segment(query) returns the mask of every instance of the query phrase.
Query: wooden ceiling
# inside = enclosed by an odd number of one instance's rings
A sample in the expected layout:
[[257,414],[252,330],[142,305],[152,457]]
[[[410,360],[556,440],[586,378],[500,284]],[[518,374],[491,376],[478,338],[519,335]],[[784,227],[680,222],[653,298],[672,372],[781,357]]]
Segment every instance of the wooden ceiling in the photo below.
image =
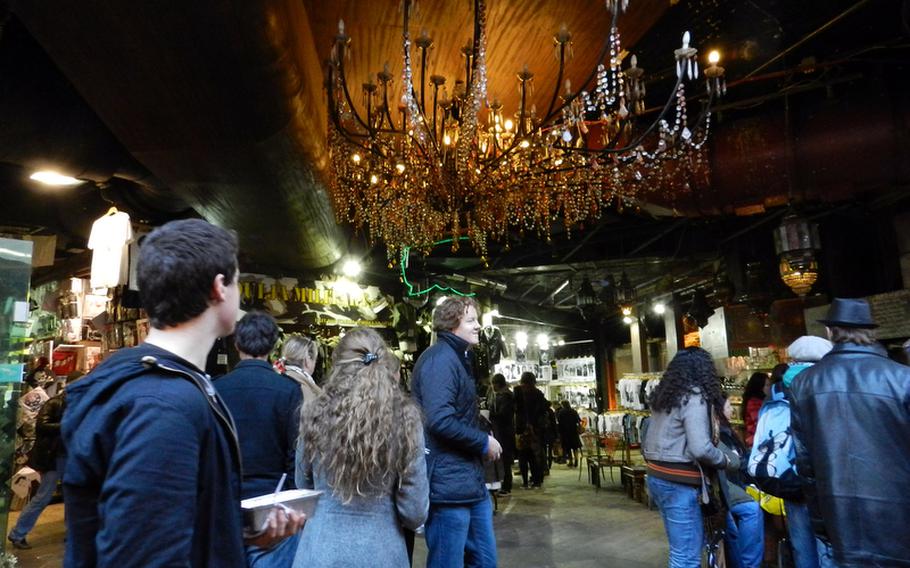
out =
[[[566,75],[576,90],[589,75],[609,36],[611,17],[602,0],[531,0],[520,2],[509,0],[488,0],[487,11],[488,100],[501,100],[507,116],[518,111],[517,73],[526,65],[535,76],[532,102],[541,114],[546,109],[552,95],[558,68],[552,36],[564,25],[572,35],[574,57],[568,62]],[[376,75],[387,61],[394,77],[395,101],[400,99],[403,23],[399,0],[342,0],[327,3],[315,0],[303,0],[320,61],[327,60],[337,31],[339,19],[344,20],[346,33],[352,38],[352,58],[346,62],[349,83],[355,101],[359,101],[360,85]],[[427,74],[445,75],[450,92],[456,79],[464,79],[464,64],[460,49],[471,42],[473,30],[473,2],[467,0],[425,1],[419,3],[410,27],[411,38],[415,38],[425,29],[434,42]],[[634,0],[620,20],[619,26],[624,47],[628,49],[659,19],[669,6],[669,0]]]

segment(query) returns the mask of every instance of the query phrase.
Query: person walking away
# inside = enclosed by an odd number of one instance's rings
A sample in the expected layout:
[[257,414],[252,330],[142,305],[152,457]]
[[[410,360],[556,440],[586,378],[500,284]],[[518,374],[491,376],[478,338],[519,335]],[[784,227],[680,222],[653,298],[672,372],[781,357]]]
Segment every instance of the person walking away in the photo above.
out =
[[724,395],[724,406],[720,421],[720,442],[719,447],[725,454],[728,460],[728,465],[721,480],[725,485],[728,512],[724,539],[730,561],[729,568],[761,568],[764,556],[764,517],[760,504],[745,491],[746,483],[741,473],[741,467],[750,455],[740,438],[734,431],[730,423],[735,412],[728,398]]
[[368,328],[355,328],[344,335],[332,355],[333,366],[321,395],[305,405],[301,418],[296,471],[297,486],[323,491],[313,518],[303,532],[293,564],[295,568],[327,568],[341,566],[379,566],[391,568],[407,568],[409,563],[404,534],[405,529],[414,530],[426,521],[429,505],[423,427],[418,406],[401,391],[397,377],[398,361],[376,331]]
[[[169,222],[148,235],[140,249],[138,272],[141,302],[149,317],[152,328],[142,346],[117,351],[85,378],[70,386],[60,432],[68,455],[63,477],[67,538],[64,565],[68,567],[144,567],[176,566],[233,568],[245,567],[243,524],[240,503],[241,474],[240,455],[233,419],[202,368],[216,339],[232,333],[239,309],[237,242],[234,234],[198,219]],[[298,531],[304,522],[303,516],[274,507],[262,534],[250,535],[246,543],[266,547]]]
[[505,378],[502,374],[496,373],[492,379],[494,394],[491,406],[491,418],[494,428],[494,436],[500,443],[502,447],[501,459],[503,464],[504,475],[499,496],[509,496],[512,490],[513,480],[512,470],[515,457],[515,429],[514,425],[515,413],[515,403],[514,396],[509,388]]
[[823,560],[842,568],[865,566],[885,566],[897,568],[910,566],[910,539],[906,538],[906,528],[910,526],[910,427],[910,368],[889,360],[885,350],[876,340],[875,323],[866,300],[834,298],[823,323],[826,327],[834,348],[817,363],[799,373],[791,382],[792,424],[796,446],[796,463],[799,474],[810,480],[810,496],[814,496],[821,517],[816,529],[831,546],[823,552]]
[[578,412],[574,410],[568,400],[562,400],[560,409],[557,415],[558,425],[562,448],[565,461],[569,468],[578,467],[578,452],[582,446],[580,436],[581,420]]
[[543,482],[545,462],[546,457],[544,453],[545,439],[548,421],[548,410],[549,406],[542,392],[536,386],[536,377],[531,371],[525,371],[521,376],[516,393],[516,432],[518,439],[518,450],[519,464],[523,482],[523,488],[528,488],[528,476],[530,472],[530,488],[540,488]]
[[760,372],[755,372],[750,378],[744,389],[742,407],[743,407],[745,430],[745,443],[747,447],[751,447],[753,442],[759,412],[764,401],[769,393],[770,385],[768,373]]
[[7,537],[15,549],[32,549],[26,537],[33,528],[44,509],[50,504],[64,469],[66,452],[60,438],[60,424],[66,404],[65,397],[65,385],[74,382],[83,376],[82,371],[74,371],[67,376],[62,392],[49,400],[41,407],[36,419],[36,440],[30,455],[29,465],[41,474],[40,484],[34,496],[21,512],[17,522]]
[[544,437],[546,445],[544,464],[544,475],[549,475],[554,458],[555,446],[558,439],[558,429],[555,410],[553,406],[557,404],[554,400],[552,404],[546,400],[546,424]]
[[438,342],[422,353],[415,365],[412,377],[412,395],[424,412],[427,449],[427,467],[430,489],[430,507],[425,531],[428,550],[427,568],[452,568],[466,566],[473,568],[494,568],[497,564],[497,553],[492,521],[491,499],[485,486],[483,460],[496,460],[503,450],[497,439],[479,429],[477,395],[468,350],[479,342],[480,327],[475,300],[465,297],[448,297],[436,308],[433,315],[433,327],[438,335]]
[[715,430],[713,424],[723,409],[723,398],[712,358],[708,352],[700,348],[688,348],[678,352],[671,361],[649,401],[652,413],[643,448],[648,470],[647,481],[649,493],[658,505],[669,541],[669,554],[668,567],[673,568],[699,568],[705,535],[701,508],[707,491],[708,475],[714,470],[725,470],[730,462],[713,441]]
[[314,339],[301,335],[293,335],[286,340],[282,347],[282,360],[284,364],[285,374],[299,384],[302,390],[304,403],[314,399],[323,391],[316,383],[312,375],[315,369],[318,353],[318,345]]
[[[259,311],[250,311],[237,323],[234,333],[234,343],[241,359],[231,372],[215,380],[213,384],[235,421],[242,459],[243,475],[240,498],[245,499],[272,493],[284,474],[288,474],[289,480],[284,489],[294,489],[295,458],[299,425],[299,410],[302,403],[302,391],[295,381],[274,371],[269,359],[281,333],[272,315]],[[252,568],[289,567],[296,553],[299,532],[270,548],[246,546],[247,565]]]

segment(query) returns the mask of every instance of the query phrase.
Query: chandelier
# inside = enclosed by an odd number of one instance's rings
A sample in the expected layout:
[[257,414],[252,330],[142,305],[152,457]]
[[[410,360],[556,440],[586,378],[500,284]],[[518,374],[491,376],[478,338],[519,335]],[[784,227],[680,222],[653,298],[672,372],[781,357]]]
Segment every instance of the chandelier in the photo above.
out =
[[487,91],[487,38],[485,0],[474,0],[474,43],[462,49],[465,73],[452,84],[444,77],[429,73],[426,54],[434,42],[425,32],[413,40],[409,29],[414,2],[403,0],[402,66],[400,97],[396,96],[389,66],[362,85],[360,103],[355,105],[345,71],[351,40],[340,21],[327,70],[329,127],[328,142],[331,158],[329,188],[338,218],[364,230],[371,243],[384,242],[392,266],[406,246],[427,254],[436,242],[451,237],[453,252],[464,235],[485,263],[489,241],[508,239],[509,231],[532,232],[548,240],[553,223],[559,221],[567,230],[596,218],[612,203],[621,206],[633,203],[640,191],[689,187],[690,181],[706,177],[707,163],[703,150],[709,131],[711,102],[725,92],[724,71],[713,52],[704,75],[707,81],[706,103],[693,121],[688,114],[685,81],[699,78],[697,53],[685,32],[681,47],[675,50],[676,83],[666,103],[646,123],[644,72],[633,54],[625,68],[617,21],[629,0],[606,0],[613,22],[597,65],[579,91],[563,80],[566,62],[572,55],[571,34],[563,28],[552,38],[559,72],[546,110],[529,104],[534,75],[526,67],[517,74],[520,103],[511,115]]

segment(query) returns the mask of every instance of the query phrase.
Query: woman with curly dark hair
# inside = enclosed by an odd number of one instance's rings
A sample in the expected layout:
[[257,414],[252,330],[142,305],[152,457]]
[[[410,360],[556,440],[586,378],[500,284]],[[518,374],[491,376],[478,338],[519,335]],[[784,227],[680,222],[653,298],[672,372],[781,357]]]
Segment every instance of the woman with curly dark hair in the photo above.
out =
[[650,400],[652,416],[643,446],[643,453],[648,463],[648,491],[660,509],[670,545],[669,564],[671,568],[696,568],[700,566],[704,532],[700,501],[706,482],[706,470],[722,470],[729,461],[722,451],[716,447],[717,418],[723,410],[724,399],[710,354],[701,348],[688,348],[677,353],[669,365]]

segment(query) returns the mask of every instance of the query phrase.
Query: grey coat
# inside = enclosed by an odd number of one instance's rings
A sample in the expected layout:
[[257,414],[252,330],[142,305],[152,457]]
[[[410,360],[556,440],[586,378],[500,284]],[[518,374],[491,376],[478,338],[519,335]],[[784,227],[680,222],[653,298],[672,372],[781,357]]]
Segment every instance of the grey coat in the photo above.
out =
[[676,463],[691,463],[696,461],[703,465],[718,468],[724,467],[726,460],[723,453],[712,442],[708,407],[700,393],[694,392],[686,403],[667,412],[659,411],[653,412],[643,446],[644,457],[649,461],[658,461]]
[[[408,568],[409,564],[402,527],[414,530],[425,522],[429,507],[429,490],[426,471],[426,459],[422,451],[415,457],[404,476],[378,497],[356,497],[349,503],[345,504],[333,494],[324,476],[303,464],[305,452],[301,441],[298,445],[296,477],[297,487],[324,490],[312,519],[306,522],[293,564],[293,568],[365,567]],[[424,446],[421,432],[420,447]]]

